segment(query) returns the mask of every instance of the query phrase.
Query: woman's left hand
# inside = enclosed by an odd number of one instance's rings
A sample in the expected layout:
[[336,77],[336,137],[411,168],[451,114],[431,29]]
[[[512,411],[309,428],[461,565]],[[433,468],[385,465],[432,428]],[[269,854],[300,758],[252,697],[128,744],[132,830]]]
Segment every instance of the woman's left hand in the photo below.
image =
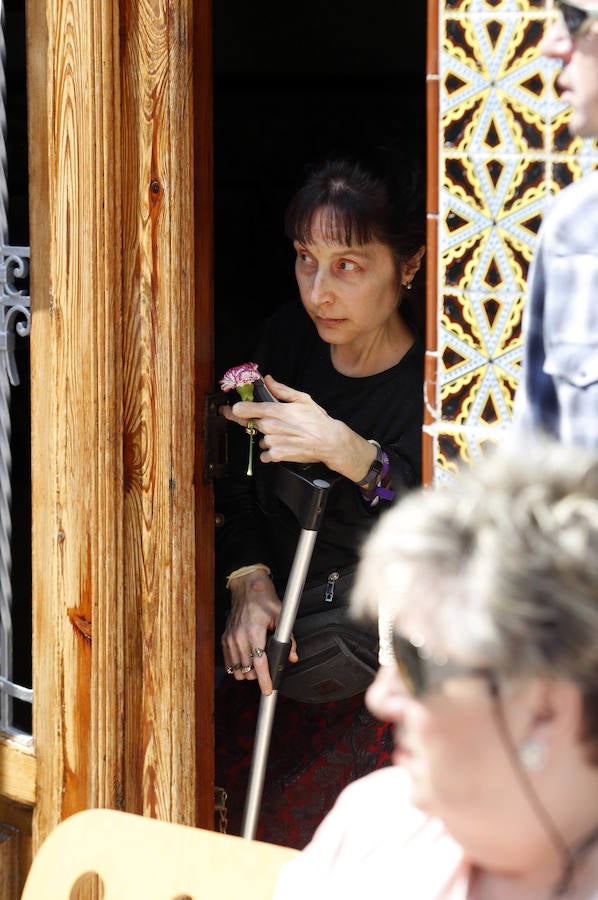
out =
[[376,451],[369,442],[358,435],[342,422],[331,417],[308,394],[294,389],[277,381],[268,375],[265,382],[272,395],[282,402],[253,402],[239,401],[231,407],[224,407],[220,410],[226,418],[245,427],[251,419],[262,436],[259,442],[261,450],[260,458],[263,463],[289,461],[303,463],[319,462],[355,481],[359,481],[367,471]]

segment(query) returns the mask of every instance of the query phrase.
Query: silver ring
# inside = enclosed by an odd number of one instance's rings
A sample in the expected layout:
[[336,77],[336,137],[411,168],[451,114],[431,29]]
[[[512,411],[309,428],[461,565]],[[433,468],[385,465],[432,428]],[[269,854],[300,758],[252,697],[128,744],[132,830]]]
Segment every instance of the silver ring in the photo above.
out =
[[226,667],[226,674],[231,675],[234,673],[234,666],[232,665],[230,665]]
[[245,666],[241,666],[241,673],[246,674],[254,668],[252,664]]
[[264,648],[254,647],[252,656],[253,655],[258,658],[261,658],[264,654],[265,651]]

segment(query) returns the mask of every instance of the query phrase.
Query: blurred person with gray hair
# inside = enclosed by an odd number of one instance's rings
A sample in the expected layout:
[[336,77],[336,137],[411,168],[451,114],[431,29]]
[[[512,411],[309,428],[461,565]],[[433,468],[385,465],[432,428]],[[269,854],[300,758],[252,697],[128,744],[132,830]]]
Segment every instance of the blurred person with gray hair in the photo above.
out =
[[528,900],[598,898],[598,457],[583,449],[537,442],[524,450],[513,442],[496,450],[486,460],[441,490],[423,490],[406,497],[385,513],[365,543],[353,595],[354,614],[381,618],[381,642],[387,655],[366,698],[371,712],[395,725],[393,764],[347,786],[305,850],[283,869],[275,899],[395,896],[418,900]]

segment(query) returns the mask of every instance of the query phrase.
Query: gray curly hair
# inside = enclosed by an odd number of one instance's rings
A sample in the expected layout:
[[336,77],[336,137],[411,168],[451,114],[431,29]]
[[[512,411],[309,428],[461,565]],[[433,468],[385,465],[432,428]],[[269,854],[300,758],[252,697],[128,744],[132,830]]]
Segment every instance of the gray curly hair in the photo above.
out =
[[508,676],[548,675],[574,681],[584,695],[585,737],[593,743],[593,761],[598,763],[598,456],[577,448],[537,441],[525,446],[510,440],[473,469],[461,472],[449,486],[412,492],[383,516],[364,544],[352,598],[354,614],[384,617],[399,624],[404,614],[423,620],[430,635],[442,639],[443,648],[458,659],[491,665]]

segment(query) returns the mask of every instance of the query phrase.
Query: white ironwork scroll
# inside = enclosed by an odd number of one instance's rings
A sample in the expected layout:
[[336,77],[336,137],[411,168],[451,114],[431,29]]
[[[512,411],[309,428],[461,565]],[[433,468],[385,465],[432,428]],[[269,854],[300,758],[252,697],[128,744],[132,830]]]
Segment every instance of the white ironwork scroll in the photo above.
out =
[[13,247],[9,246],[7,158],[6,70],[5,15],[4,1],[0,0],[0,727],[7,732],[13,729],[13,698],[31,702],[32,690],[13,683],[13,631],[11,570],[12,566],[11,551],[12,522],[11,517],[11,385],[17,385],[19,381],[14,352],[16,336],[27,336],[30,329],[30,300],[27,289],[18,284],[26,285],[29,272],[29,249],[25,247]]

